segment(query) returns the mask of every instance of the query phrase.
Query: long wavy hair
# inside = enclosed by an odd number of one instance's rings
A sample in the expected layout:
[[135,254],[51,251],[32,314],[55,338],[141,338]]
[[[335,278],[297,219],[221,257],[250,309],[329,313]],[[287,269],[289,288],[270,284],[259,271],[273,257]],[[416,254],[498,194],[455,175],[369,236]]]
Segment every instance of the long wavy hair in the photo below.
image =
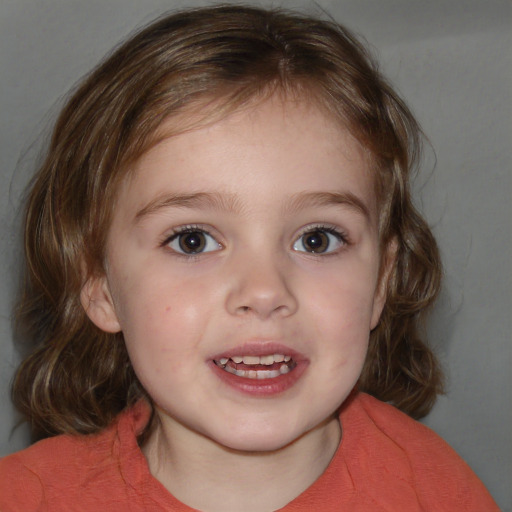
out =
[[89,276],[102,272],[107,234],[119,184],[142,154],[168,133],[158,133],[163,121],[176,118],[176,134],[220,118],[256,98],[278,93],[313,102],[351,131],[369,155],[380,212],[380,241],[383,255],[390,242],[396,243],[396,255],[389,279],[386,304],[378,326],[371,333],[368,353],[358,388],[394,405],[416,418],[428,413],[442,387],[441,373],[433,354],[422,338],[422,318],[439,291],[441,270],[437,246],[429,228],[412,204],[408,182],[420,155],[421,132],[411,112],[383,78],[367,49],[346,29],[336,23],[282,11],[240,6],[221,6],[183,11],[161,18],[131,38],[102,63],[74,91],[57,120],[46,158],[32,181],[27,202],[24,240],[26,268],[23,292],[17,307],[17,331],[35,347],[19,367],[13,385],[12,398],[39,437],[64,433],[91,433],[106,427],[120,411],[145,395],[131,366],[121,334],[102,333],[88,318],[80,302],[80,291]]

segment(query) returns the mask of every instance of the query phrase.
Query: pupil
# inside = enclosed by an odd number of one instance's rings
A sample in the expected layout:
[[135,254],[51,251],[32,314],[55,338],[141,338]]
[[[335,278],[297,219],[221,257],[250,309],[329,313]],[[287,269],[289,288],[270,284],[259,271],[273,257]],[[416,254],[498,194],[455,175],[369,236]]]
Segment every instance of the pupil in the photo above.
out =
[[327,249],[329,244],[329,240],[325,233],[318,231],[314,231],[316,232],[309,233],[306,237],[304,241],[304,245],[306,250],[317,253],[319,252],[323,252]]
[[193,233],[188,233],[182,236],[179,241],[180,248],[186,253],[192,254],[200,252],[204,249],[205,245],[205,238],[203,233],[199,232],[191,232]]

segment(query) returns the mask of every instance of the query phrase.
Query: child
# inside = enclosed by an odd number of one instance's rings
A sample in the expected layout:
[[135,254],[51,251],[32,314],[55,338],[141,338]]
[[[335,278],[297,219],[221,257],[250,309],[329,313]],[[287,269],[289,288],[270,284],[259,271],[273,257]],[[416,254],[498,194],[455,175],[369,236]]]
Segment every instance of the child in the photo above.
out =
[[497,510],[497,506],[474,474],[439,437],[397,409],[417,418],[427,414],[442,386],[436,360],[419,335],[419,323],[439,290],[440,262],[432,234],[411,203],[408,181],[419,154],[419,129],[409,111],[377,71],[363,48],[346,30],[332,23],[258,8],[223,6],[178,13],[156,22],[122,46],[77,89],[58,119],[46,160],[32,184],[26,215],[26,289],[19,308],[20,325],[38,346],[18,370],[12,396],[39,437],[50,437],[0,461],[0,510],[227,511]]

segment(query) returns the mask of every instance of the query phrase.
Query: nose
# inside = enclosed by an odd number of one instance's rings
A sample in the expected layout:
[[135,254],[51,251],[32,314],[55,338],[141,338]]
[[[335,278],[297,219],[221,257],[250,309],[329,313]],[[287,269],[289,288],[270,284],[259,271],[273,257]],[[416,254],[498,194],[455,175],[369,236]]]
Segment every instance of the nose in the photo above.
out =
[[244,316],[252,315],[262,319],[266,319],[275,316],[285,317],[293,315],[298,310],[298,302],[292,290],[292,279],[290,267],[284,262],[278,262],[277,258],[267,257],[261,255],[255,256],[243,257],[234,265],[230,266],[230,286],[226,301],[226,308],[231,315]]

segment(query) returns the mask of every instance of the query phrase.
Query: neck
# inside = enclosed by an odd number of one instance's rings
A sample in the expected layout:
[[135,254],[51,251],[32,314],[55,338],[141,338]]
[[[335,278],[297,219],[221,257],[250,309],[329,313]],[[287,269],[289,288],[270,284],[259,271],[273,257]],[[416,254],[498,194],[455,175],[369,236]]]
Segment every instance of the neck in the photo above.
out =
[[338,447],[341,437],[341,428],[337,417],[332,417],[283,448],[270,452],[247,452],[231,450],[200,434],[192,433],[185,428],[179,429],[174,428],[171,435],[159,421],[143,448],[151,473],[180,501],[193,508],[206,512],[221,512],[239,511],[242,503],[245,512],[273,511],[283,507],[303,492],[325,471]]

